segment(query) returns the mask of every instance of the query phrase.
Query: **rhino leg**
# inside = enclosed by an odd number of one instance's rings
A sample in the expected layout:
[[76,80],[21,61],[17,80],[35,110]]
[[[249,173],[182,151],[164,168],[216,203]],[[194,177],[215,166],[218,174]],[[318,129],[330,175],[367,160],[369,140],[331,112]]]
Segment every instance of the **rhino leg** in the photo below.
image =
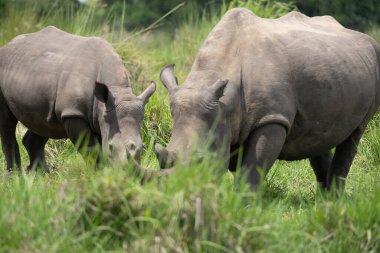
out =
[[251,186],[251,190],[256,190],[260,182],[261,172],[260,174],[260,169],[264,171],[264,176],[269,170],[275,161],[278,157],[281,151],[286,138],[286,131],[284,127],[278,124],[269,124],[260,127],[252,132],[251,132],[245,145],[245,149],[242,166],[246,173],[247,179]]
[[28,130],[25,134],[22,140],[22,142],[26,149],[28,153],[30,160],[30,164],[27,168],[27,172],[33,169],[34,168],[43,167],[47,173],[49,170],[47,164],[46,164],[44,148],[46,143],[48,140],[48,138],[38,135]]
[[11,112],[6,104],[1,101],[0,104],[0,132],[1,138],[2,148],[7,164],[7,170],[10,171],[15,166],[21,172],[21,164],[19,148],[16,138],[15,132],[16,130],[16,126],[18,121],[15,117]]
[[98,136],[91,129],[89,125],[85,120],[78,118],[69,118],[64,121],[64,125],[68,136],[73,143],[78,149],[81,154],[87,159],[95,159],[96,167],[99,162],[99,144],[100,142]]
[[[230,157],[229,161],[228,170],[232,172],[236,172],[237,170],[239,159],[239,155],[240,147],[242,146],[238,145],[231,145],[230,148]],[[244,152],[243,155],[244,157]]]
[[365,129],[365,125],[358,128],[342,143],[336,147],[335,153],[333,158],[332,163],[327,175],[327,182],[326,187],[328,191],[334,186],[338,189],[344,189],[345,185],[345,181],[356,153],[359,142]]
[[323,189],[325,189],[327,185],[327,175],[333,159],[332,151],[330,150],[325,153],[319,156],[314,157],[309,159],[311,166],[312,167],[316,177],[319,186]]

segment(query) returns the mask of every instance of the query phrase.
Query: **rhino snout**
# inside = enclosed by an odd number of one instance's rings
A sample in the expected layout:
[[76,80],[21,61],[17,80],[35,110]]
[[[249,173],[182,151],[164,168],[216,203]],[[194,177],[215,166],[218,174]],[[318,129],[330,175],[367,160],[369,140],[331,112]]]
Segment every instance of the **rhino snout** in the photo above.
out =
[[155,152],[158,159],[159,160],[160,168],[165,169],[165,168],[169,168],[173,166],[176,160],[176,153],[167,149],[160,144],[157,143],[155,146]]
[[131,141],[129,141],[126,146],[126,148],[128,156],[135,160],[135,161],[140,162],[141,158],[142,148],[143,150],[143,145],[141,144],[136,144],[135,142]]
[[109,145],[109,152],[111,156],[111,158],[120,160],[121,161],[128,161],[126,160],[132,159],[138,162],[139,163],[141,159],[141,155],[143,147],[143,145],[142,144],[138,144],[132,141],[129,141],[126,145],[122,145],[121,143],[117,144],[111,143]]

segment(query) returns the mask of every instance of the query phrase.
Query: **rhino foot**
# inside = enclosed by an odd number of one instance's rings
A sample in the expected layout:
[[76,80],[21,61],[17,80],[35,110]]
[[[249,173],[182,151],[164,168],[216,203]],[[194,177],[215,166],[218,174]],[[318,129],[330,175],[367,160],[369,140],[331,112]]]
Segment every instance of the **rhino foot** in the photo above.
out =
[[38,169],[38,168],[42,167],[46,173],[50,173],[50,168],[46,165],[38,166],[30,165],[26,167],[25,171],[28,173],[29,173],[34,169],[36,172]]

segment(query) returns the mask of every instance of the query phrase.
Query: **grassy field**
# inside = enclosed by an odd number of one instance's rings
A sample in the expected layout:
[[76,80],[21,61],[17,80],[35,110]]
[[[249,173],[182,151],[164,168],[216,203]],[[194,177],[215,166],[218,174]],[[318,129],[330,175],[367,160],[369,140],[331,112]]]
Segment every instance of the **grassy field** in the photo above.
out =
[[[170,177],[145,182],[129,168],[117,168],[107,167],[97,171],[87,165],[69,141],[49,141],[47,148],[48,161],[53,170],[48,176],[42,172],[6,175],[4,157],[0,152],[0,252],[196,252],[380,252],[380,114],[370,124],[362,140],[347,182],[346,194],[338,198],[324,195],[317,191],[314,175],[307,161],[291,162],[277,162],[270,172],[263,187],[256,193],[251,193],[246,185],[234,184],[234,175],[220,170],[220,163],[212,157],[190,167],[181,167]],[[94,23],[94,9],[85,9],[77,13],[68,11],[63,14],[57,11],[42,19],[31,9],[10,11],[0,19],[0,46],[4,44],[18,34],[35,31],[47,25],[55,25],[69,32],[77,34],[102,36],[112,43],[125,62],[131,76],[135,91],[138,95],[152,78],[158,83],[158,89],[147,106],[143,129],[145,147],[142,162],[144,167],[159,168],[152,148],[155,142],[166,143],[170,136],[171,121],[168,94],[158,80],[159,71],[166,64],[175,63],[177,75],[180,83],[184,80],[191,66],[197,50],[208,33],[228,7],[221,11],[205,12],[201,18],[190,13],[183,23],[176,27],[169,24],[160,31],[153,30],[136,36],[131,33],[112,29],[118,25],[111,14],[107,26]],[[279,17],[293,8],[289,5],[267,4],[263,1],[249,1],[245,4],[262,17]],[[380,29],[374,27],[367,31],[380,41]],[[27,154],[21,143],[23,167],[28,164]],[[20,126],[17,132],[20,140],[25,129]],[[69,14],[69,22],[62,18]]]

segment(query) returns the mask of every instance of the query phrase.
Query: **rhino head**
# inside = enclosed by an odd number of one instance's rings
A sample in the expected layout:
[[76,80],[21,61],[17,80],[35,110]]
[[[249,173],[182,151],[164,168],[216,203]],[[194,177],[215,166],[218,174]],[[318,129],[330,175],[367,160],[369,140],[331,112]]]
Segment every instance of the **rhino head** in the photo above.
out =
[[141,154],[143,147],[141,136],[141,124],[143,120],[145,111],[144,108],[150,96],[155,92],[156,86],[153,81],[151,85],[138,96],[134,95],[130,86],[108,86],[100,83],[96,83],[95,90],[95,103],[97,114],[97,119],[101,136],[102,148],[103,153],[109,154],[112,160],[116,160],[122,162],[127,161],[127,158],[131,158],[135,161],[140,162]]
[[225,152],[229,152],[229,144],[225,145],[230,141],[230,133],[226,118],[226,109],[224,104],[220,100],[223,95],[224,90],[228,82],[227,80],[218,80],[210,85],[205,85],[199,88],[187,86],[178,87],[177,79],[174,74],[174,65],[169,65],[162,70],[160,76],[161,81],[168,90],[170,95],[170,107],[173,120],[172,136],[166,148],[157,143],[155,146],[155,151],[161,168],[171,168],[179,157],[185,162],[189,161],[190,157],[202,158],[206,147],[207,151],[214,151],[219,150]]

